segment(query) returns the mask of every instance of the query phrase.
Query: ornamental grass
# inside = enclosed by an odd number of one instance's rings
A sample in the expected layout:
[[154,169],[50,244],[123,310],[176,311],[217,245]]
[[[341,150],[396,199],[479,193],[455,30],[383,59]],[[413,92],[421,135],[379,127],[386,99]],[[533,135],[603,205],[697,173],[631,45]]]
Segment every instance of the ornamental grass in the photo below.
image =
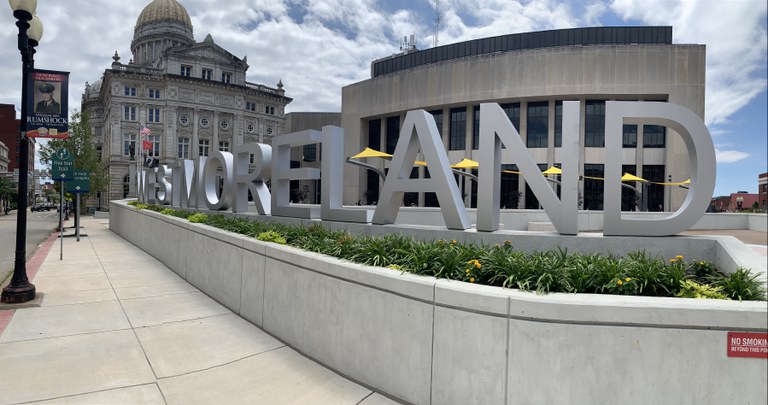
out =
[[551,250],[530,252],[516,251],[512,239],[496,245],[467,243],[450,240],[423,241],[396,234],[374,236],[352,235],[345,231],[331,231],[319,225],[308,226],[272,224],[247,219],[227,218],[221,215],[190,214],[185,211],[138,203],[128,203],[139,209],[147,209],[192,220],[221,229],[267,241],[278,243],[360,264],[381,267],[414,274],[541,293],[551,292],[601,294],[766,301],[766,286],[755,273],[743,268],[729,274],[719,271],[713,263],[705,261],[688,261],[682,254],[672,258],[664,258],[641,250],[629,253],[624,256],[573,253],[559,247]]

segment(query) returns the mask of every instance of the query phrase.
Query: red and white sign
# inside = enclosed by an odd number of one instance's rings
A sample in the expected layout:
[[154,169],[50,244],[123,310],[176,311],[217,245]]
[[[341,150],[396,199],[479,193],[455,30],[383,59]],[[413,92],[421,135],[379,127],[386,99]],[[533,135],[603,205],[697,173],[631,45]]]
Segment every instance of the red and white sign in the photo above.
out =
[[768,359],[768,333],[729,332],[728,331],[727,342],[728,357],[764,358]]

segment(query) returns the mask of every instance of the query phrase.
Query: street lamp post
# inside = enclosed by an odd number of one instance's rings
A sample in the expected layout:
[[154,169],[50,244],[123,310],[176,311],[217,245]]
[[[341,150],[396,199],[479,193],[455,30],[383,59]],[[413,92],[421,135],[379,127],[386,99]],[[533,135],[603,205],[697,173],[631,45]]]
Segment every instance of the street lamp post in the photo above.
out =
[[737,207],[737,211],[739,212],[742,210],[743,198],[742,196],[738,196],[736,197]]
[[35,286],[29,282],[26,272],[26,242],[28,191],[29,140],[26,135],[27,125],[27,80],[29,71],[34,68],[34,53],[43,32],[42,24],[35,14],[37,0],[9,0],[14,16],[17,20],[16,24],[19,29],[18,40],[18,48],[21,54],[22,62],[22,83],[19,161],[19,184],[15,258],[13,275],[10,284],[2,290],[1,303],[22,303],[35,299]]

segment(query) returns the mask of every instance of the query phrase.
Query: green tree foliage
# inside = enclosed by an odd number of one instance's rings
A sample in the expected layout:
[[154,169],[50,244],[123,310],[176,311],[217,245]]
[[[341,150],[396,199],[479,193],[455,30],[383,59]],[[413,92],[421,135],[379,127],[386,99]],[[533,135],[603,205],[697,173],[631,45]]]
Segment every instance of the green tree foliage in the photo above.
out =
[[[74,157],[74,167],[79,170],[87,170],[91,172],[90,193],[82,195],[83,198],[87,198],[97,192],[105,192],[109,185],[109,177],[106,163],[102,162],[97,150],[96,150],[92,133],[88,121],[87,113],[76,112],[70,117],[69,128],[69,139],[51,139],[47,144],[40,147],[40,159],[43,164],[51,165],[52,161],[52,155],[60,148],[66,148]],[[60,182],[56,182],[56,188],[59,189]]]
[[15,184],[9,179],[4,177],[0,177],[0,207],[5,213],[5,208],[9,206],[12,199],[14,199],[17,193]]

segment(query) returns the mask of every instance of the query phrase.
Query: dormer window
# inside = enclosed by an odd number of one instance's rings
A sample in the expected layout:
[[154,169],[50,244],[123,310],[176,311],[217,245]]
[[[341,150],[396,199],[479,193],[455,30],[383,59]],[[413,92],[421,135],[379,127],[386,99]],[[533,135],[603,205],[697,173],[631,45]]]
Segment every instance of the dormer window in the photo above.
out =
[[212,74],[212,69],[204,69],[206,68],[202,69],[202,79],[207,80],[211,80]]
[[228,72],[222,72],[221,79],[222,83],[226,83],[227,84],[231,83],[231,78],[232,74]]
[[191,68],[191,66],[183,65],[182,64],[180,71],[180,75],[186,77],[191,77],[192,66]]

